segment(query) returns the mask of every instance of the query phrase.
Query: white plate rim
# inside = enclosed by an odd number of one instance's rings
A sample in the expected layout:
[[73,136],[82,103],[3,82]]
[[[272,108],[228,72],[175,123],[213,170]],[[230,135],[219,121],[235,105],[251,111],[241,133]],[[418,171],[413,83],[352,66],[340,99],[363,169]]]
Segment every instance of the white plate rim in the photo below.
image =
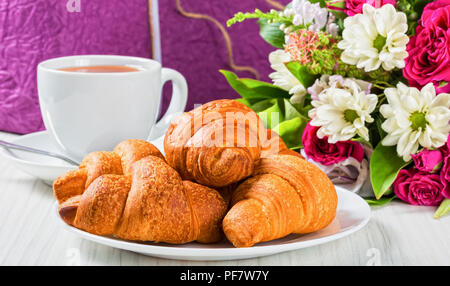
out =
[[[304,241],[294,242],[289,242],[284,244],[270,245],[257,245],[247,248],[197,248],[181,247],[176,245],[170,246],[149,245],[147,244],[106,237],[92,234],[68,225],[62,220],[58,214],[58,205],[56,201],[53,212],[60,224],[65,230],[73,233],[85,239],[104,245],[115,248],[122,249],[152,256],[177,257],[194,257],[205,258],[234,256],[239,257],[249,256],[254,257],[262,256],[289,251],[305,248],[322,244],[340,239],[358,231],[367,225],[371,217],[371,211],[370,207],[365,200],[356,194],[348,191],[340,187],[336,186],[336,192],[345,192],[345,196],[355,196],[364,207],[367,214],[364,220],[353,226],[339,233]],[[216,259],[220,261],[225,259]]]

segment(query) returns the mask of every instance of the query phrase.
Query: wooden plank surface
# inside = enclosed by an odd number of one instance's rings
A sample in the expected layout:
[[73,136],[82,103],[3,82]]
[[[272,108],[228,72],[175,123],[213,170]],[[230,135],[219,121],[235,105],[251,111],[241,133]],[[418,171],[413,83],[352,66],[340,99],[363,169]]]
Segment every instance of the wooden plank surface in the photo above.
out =
[[[435,221],[432,216],[435,208],[410,206],[396,201],[385,207],[373,208],[371,220],[366,227],[351,236],[323,245],[261,258],[234,261],[200,262],[159,259],[108,247],[84,240],[58,227],[56,215],[52,212],[55,201],[52,195],[51,187],[12,166],[8,161],[0,156],[0,265],[226,265],[368,265],[450,265],[450,215]],[[12,139],[18,135],[0,133],[0,139]]]

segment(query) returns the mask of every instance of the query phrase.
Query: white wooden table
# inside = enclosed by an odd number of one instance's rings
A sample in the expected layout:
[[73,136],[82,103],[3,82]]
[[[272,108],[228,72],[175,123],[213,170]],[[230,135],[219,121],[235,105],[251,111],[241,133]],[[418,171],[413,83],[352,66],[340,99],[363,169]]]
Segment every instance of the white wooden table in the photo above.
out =
[[[203,265],[246,266],[269,265],[450,265],[450,215],[438,220],[433,219],[434,208],[409,206],[400,202],[394,202],[384,207],[373,208],[371,220],[366,227],[351,236],[323,245],[261,258],[235,261],[203,262],[181,261],[153,258],[96,244],[82,239],[59,228],[52,210],[54,203],[51,187],[13,167],[0,157],[0,265]],[[0,132],[0,139],[13,139],[16,135]]]

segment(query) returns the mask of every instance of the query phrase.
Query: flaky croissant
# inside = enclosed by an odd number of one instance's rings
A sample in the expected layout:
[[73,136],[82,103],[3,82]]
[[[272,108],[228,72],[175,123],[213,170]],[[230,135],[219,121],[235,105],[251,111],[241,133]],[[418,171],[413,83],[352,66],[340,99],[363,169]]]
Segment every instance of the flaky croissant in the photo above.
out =
[[252,176],[241,184],[233,193],[231,202],[232,206],[223,221],[223,229],[228,240],[236,247],[250,247],[257,243],[273,240],[294,233],[304,234],[320,230],[330,224],[336,215],[337,201],[337,196],[334,186],[327,176],[316,166],[296,156],[286,155],[277,155],[261,159],[256,166]]
[[296,153],[289,150],[278,135],[274,132],[266,129],[257,114],[245,105],[234,100],[218,100],[210,102],[180,116],[173,121],[166,134],[164,145],[167,163],[180,173],[183,179],[192,180],[204,185],[215,187],[223,187],[239,181],[253,174],[254,165],[260,158],[279,153]]
[[183,181],[177,172],[166,163],[162,155],[155,146],[145,141],[137,140],[128,140],[118,145],[113,152],[93,152],[85,158],[78,169],[67,173],[56,180],[53,186],[55,196],[60,204],[59,213],[65,222],[78,228],[97,235],[115,235],[123,239],[141,241],[164,242],[178,244],[194,241],[205,243],[215,242],[221,239],[221,221],[227,209],[227,204],[217,191],[189,181]]

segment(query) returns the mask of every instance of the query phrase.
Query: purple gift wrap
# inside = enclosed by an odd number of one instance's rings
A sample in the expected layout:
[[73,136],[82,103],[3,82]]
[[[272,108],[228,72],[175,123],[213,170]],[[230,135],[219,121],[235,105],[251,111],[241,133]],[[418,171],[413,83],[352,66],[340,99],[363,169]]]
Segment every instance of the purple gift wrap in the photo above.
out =
[[[36,82],[36,68],[38,63],[49,58],[72,55],[89,54],[111,54],[135,56],[148,58],[152,56],[152,46],[155,47],[155,58],[161,53],[163,66],[177,70],[187,78],[189,89],[188,110],[195,105],[222,98],[235,98],[239,96],[229,87],[219,69],[227,69],[235,72],[242,77],[255,77],[257,73],[262,80],[267,80],[270,69],[268,54],[275,49],[258,36],[259,27],[255,19],[226,28],[226,21],[239,11],[252,11],[256,8],[266,11],[276,7],[277,3],[287,4],[290,0],[212,0],[208,1],[190,0],[19,0],[0,0],[0,130],[18,133],[28,133],[44,129],[39,107]],[[227,44],[223,35],[217,24],[221,25],[230,36],[234,64],[255,72],[239,71],[230,66]],[[168,105],[167,87],[163,101],[163,109]],[[192,13],[203,16],[199,20],[188,16]],[[156,10],[159,10],[159,24],[157,15]],[[206,20],[205,16],[217,21]]]
[[[272,9],[279,9],[280,4],[285,5],[292,1],[286,0],[271,1],[267,0],[212,0],[208,1],[190,0],[159,0],[162,60],[164,66],[178,70],[186,77],[189,87],[188,110],[192,109],[195,104],[201,104],[215,99],[234,98],[239,96],[227,83],[223,75],[219,73],[219,69],[225,69],[235,72],[238,76],[255,78],[255,75],[249,72],[242,72],[234,70],[229,66],[228,51],[225,39],[217,25],[208,20],[190,18],[186,13],[193,13],[211,17],[218,21],[227,31],[231,39],[233,55],[235,65],[249,67],[257,70],[261,80],[269,80],[267,75],[271,73],[268,54],[276,49],[267,43],[259,36],[259,26],[256,20],[249,20],[226,28],[226,21],[234,16],[238,12],[252,12],[257,8],[263,11],[268,11]],[[180,14],[180,7],[185,13]]]
[[39,107],[36,82],[36,68],[38,63],[49,58],[72,55],[87,54],[112,54],[138,56],[149,58],[151,54],[151,36],[150,31],[148,1],[144,0],[125,1],[121,0],[0,0],[0,130],[18,133],[27,133],[44,129]]

